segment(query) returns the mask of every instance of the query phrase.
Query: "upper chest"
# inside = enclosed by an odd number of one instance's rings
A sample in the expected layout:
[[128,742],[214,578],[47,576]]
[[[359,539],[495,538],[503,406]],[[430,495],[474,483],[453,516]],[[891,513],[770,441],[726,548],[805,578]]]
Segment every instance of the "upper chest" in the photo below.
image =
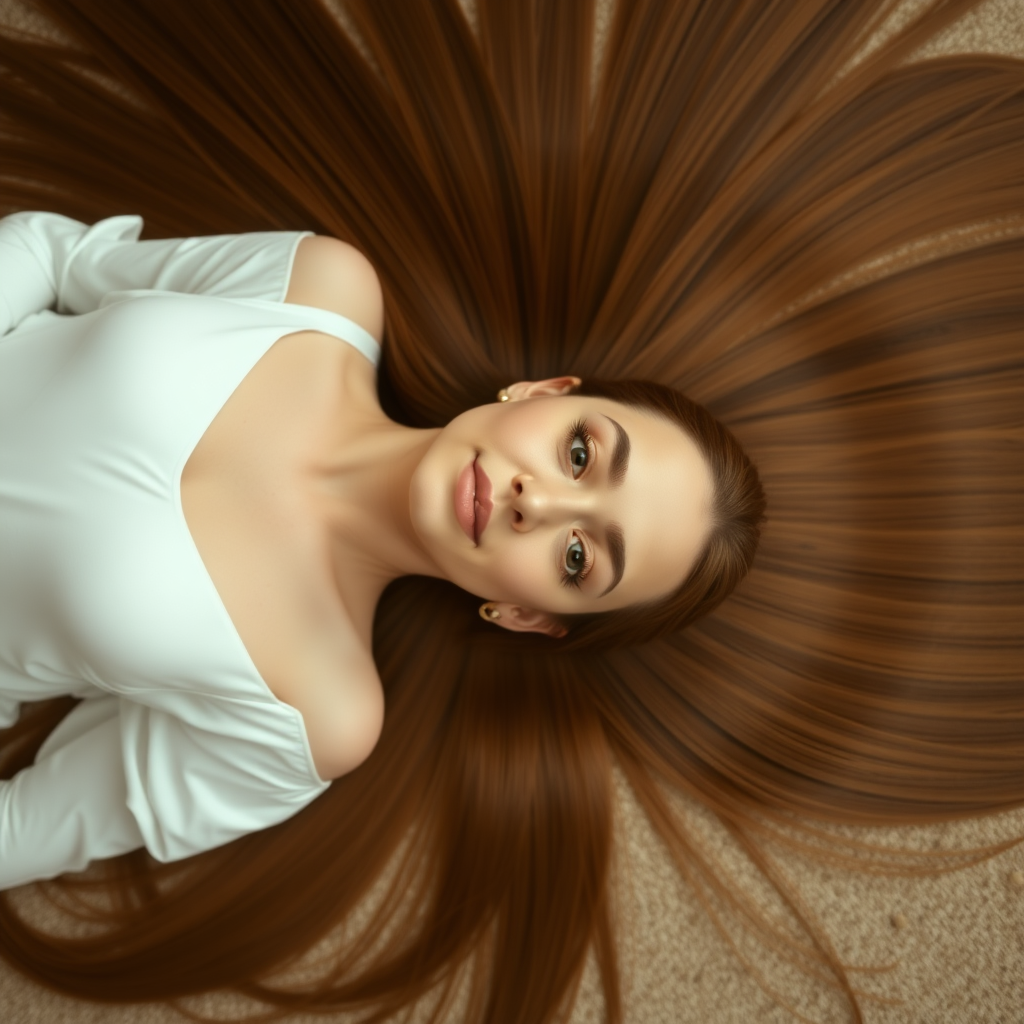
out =
[[[280,338],[254,366],[215,417],[192,452],[181,474],[181,505],[193,541],[250,658],[273,694],[302,713],[315,765],[322,778],[337,777],[346,761],[341,749],[358,721],[372,714],[382,699],[370,648],[369,629],[352,616],[335,583],[327,534],[305,497],[305,486],[325,450],[325,440],[344,443],[350,427],[346,409],[366,399],[367,388],[373,388],[373,368],[363,356],[340,340],[318,332],[302,331]],[[359,600],[358,590],[348,595],[350,604]]]

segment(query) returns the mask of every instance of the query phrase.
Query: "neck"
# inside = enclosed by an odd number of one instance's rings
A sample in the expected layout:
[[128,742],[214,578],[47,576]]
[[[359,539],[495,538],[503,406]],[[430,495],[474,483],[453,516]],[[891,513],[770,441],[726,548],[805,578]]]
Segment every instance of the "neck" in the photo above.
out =
[[379,593],[391,580],[403,575],[443,576],[440,570],[423,548],[411,524],[409,497],[411,476],[440,429],[413,429],[395,423],[384,415],[378,406],[352,424],[327,458],[317,467],[314,488],[320,516],[330,539],[331,557],[337,572],[350,578],[356,573]]

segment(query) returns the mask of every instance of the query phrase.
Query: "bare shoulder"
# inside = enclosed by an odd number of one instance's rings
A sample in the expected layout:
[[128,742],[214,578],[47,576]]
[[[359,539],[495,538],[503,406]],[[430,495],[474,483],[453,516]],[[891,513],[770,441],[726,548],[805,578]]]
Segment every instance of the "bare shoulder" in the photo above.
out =
[[314,235],[303,238],[297,246],[285,301],[329,310],[350,319],[369,332],[378,342],[382,342],[384,323],[383,293],[377,273],[367,257],[353,245],[329,236]]

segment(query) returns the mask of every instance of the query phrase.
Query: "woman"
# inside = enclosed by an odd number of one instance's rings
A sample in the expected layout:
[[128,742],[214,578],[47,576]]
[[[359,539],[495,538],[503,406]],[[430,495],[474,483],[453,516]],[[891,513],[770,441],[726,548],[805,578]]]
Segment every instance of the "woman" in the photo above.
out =
[[[1021,803],[1019,419],[1021,245],[1004,224],[1023,205],[1021,65],[986,57],[903,64],[967,4],[933,4],[863,58],[889,4],[618,4],[592,95],[593,4],[478,5],[476,35],[453,3],[345,3],[364,56],[319,4],[247,6],[245,19],[216,4],[198,19],[157,4],[46,4],[74,39],[54,48],[7,40],[0,51],[9,153],[2,193],[18,211],[61,208],[83,227],[116,210],[139,210],[156,234],[174,238],[313,226],[364,253],[382,282],[384,322],[378,414],[368,367],[321,336],[300,341],[320,371],[274,376],[274,396],[296,388],[255,448],[292,481],[290,495],[250,501],[259,459],[227,489],[228,442],[182,478],[182,508],[226,607],[238,597],[240,633],[271,676],[282,605],[264,608],[251,596],[268,581],[217,569],[217,550],[253,551],[292,537],[282,580],[306,550],[351,613],[334,554],[358,565],[362,596],[388,585],[372,622],[350,624],[371,646],[388,707],[379,736],[370,695],[356,735],[333,733],[334,707],[310,709],[341,759],[315,778],[291,758],[293,816],[179,862],[136,851],[103,863],[110,934],[41,944],[5,903],[4,955],[61,990],[105,999],[161,999],[229,984],[281,1006],[370,1007],[393,1013],[469,968],[469,1019],[548,1021],[571,996],[593,946],[611,1019],[622,1018],[608,889],[614,761],[676,853],[699,858],[675,824],[661,785],[694,791],[745,841],[801,814],[843,821],[921,821]],[[709,536],[709,450],[693,452],[697,434],[639,414],[628,396],[557,394],[582,382],[642,378],[681,388],[720,417],[750,450],[768,484],[772,516],[757,567],[738,596],[682,633],[675,631],[723,596],[712,573],[704,604],[648,607],[693,572]],[[395,867],[379,916],[341,948],[324,982],[289,991],[263,979],[346,919],[386,866]],[[625,488],[669,436],[676,501],[693,500],[663,559],[650,557],[664,505]],[[362,410],[367,453],[398,445],[389,478],[377,479],[344,442],[351,424],[330,418],[340,393]],[[7,771],[28,766],[67,703],[22,718],[9,736]],[[400,501],[352,502],[346,478],[366,497],[407,485],[425,519],[369,530],[365,517]],[[538,515],[567,517],[547,563],[529,547]],[[571,575],[582,561],[602,599],[537,574],[535,565]],[[84,314],[109,317],[184,299],[153,295]],[[816,933],[806,955],[828,965],[855,1000],[829,945]],[[239,421],[247,443],[268,406],[257,402]],[[341,655],[314,649],[310,665],[327,676]],[[529,549],[528,571],[506,574],[504,556]],[[338,383],[343,359],[355,360],[350,394]],[[640,430],[653,423],[664,433],[644,451]],[[311,646],[298,616],[290,651]],[[500,523],[510,546],[487,550]],[[627,557],[614,589],[616,542]],[[302,802],[339,768],[330,790]]]
[[[1,889],[60,874],[144,846],[162,862],[183,859],[290,816],[367,758],[382,731],[384,695],[372,658],[373,611],[388,583],[407,575],[441,578],[492,600],[480,607],[485,620],[507,630],[565,637],[568,622],[626,613],[681,622],[721,600],[751,562],[764,502],[756,474],[731,437],[700,407],[656,384],[588,386],[570,377],[512,384],[489,406],[470,409],[442,429],[414,429],[394,423],[380,410],[374,374],[383,320],[381,291],[371,266],[353,247],[333,239],[286,233],[136,243],[140,218],[111,218],[90,228],[58,215],[31,211],[0,220],[0,275],[7,316],[1,362],[0,524],[6,544],[0,563],[0,693],[11,725],[22,702],[71,693],[86,700],[14,782],[0,783]],[[267,786],[266,746],[312,761],[317,772],[276,772]],[[235,705],[268,696],[281,727],[266,734]],[[284,296],[285,308],[252,292]]]

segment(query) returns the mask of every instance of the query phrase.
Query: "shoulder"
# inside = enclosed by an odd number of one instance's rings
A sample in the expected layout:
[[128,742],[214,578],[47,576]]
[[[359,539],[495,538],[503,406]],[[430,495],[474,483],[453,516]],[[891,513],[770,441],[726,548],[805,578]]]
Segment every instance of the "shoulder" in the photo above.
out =
[[314,235],[302,238],[297,246],[285,301],[329,310],[350,319],[369,332],[380,343],[383,337],[384,319],[383,293],[377,273],[367,257],[359,250],[350,244],[329,236]]

